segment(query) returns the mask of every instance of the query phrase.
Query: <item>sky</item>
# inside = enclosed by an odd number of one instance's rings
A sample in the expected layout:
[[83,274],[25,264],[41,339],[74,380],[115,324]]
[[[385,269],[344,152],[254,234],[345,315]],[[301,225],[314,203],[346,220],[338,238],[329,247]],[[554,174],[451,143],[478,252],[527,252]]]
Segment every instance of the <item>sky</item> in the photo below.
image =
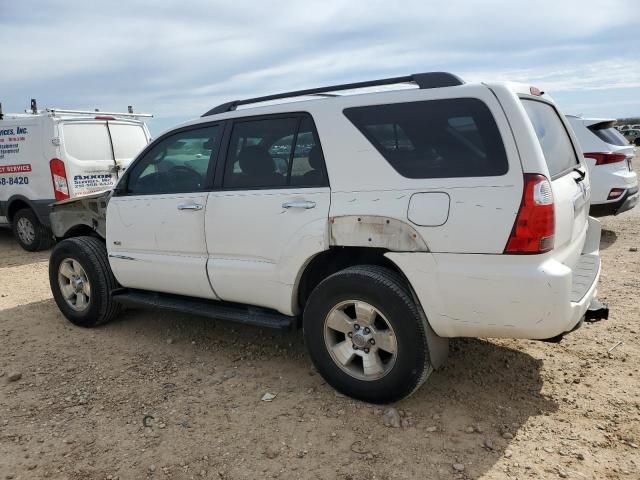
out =
[[149,125],[153,134],[199,116],[213,106],[231,100],[312,87],[432,71],[450,71],[469,81],[509,80],[530,83],[549,93],[566,113],[615,118],[640,116],[640,11],[637,0],[486,0],[406,1],[350,0],[299,1],[197,0],[168,1],[0,0],[0,99],[5,113],[22,112],[35,97],[40,107],[126,111],[127,104],[137,111],[155,114]]

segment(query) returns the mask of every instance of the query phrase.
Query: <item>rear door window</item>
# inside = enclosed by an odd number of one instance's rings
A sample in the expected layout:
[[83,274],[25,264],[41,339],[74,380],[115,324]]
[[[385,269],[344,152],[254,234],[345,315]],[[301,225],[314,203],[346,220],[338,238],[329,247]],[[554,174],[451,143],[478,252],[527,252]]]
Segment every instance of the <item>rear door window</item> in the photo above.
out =
[[345,115],[375,147],[399,174],[409,178],[484,177],[504,175],[508,170],[508,160],[499,130],[489,108],[481,100],[470,98],[461,98],[347,108],[343,111]]
[[67,153],[72,157],[80,161],[113,160],[113,155],[106,123],[68,123],[63,125],[64,144]]
[[123,161],[132,160],[147,145],[148,141],[146,134],[142,126],[133,124],[117,123],[109,122],[108,126],[113,144],[115,159],[119,161]]
[[522,103],[533,127],[543,152],[551,177],[553,178],[573,169],[579,164],[577,156],[570,139],[569,135],[556,110],[553,106],[547,103],[535,100],[522,99]]

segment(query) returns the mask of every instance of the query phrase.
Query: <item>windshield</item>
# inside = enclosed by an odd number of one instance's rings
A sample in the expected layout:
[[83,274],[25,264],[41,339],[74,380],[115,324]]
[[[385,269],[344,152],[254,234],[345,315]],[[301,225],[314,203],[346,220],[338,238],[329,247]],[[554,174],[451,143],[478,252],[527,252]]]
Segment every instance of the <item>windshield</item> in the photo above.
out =
[[106,160],[112,162],[116,160],[120,162],[127,162],[131,160],[147,145],[148,141],[142,125],[137,124],[101,122],[70,122],[62,125],[64,147],[68,155],[77,160],[84,161]]

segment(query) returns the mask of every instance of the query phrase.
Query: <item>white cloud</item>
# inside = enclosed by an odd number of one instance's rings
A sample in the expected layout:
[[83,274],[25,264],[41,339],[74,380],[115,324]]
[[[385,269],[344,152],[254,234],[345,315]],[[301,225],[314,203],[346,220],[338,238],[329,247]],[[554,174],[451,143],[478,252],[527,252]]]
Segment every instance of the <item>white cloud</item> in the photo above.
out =
[[429,2],[411,0],[402,2],[337,0],[296,2],[224,1],[156,2],[149,1],[93,2],[74,0],[59,2],[0,1],[0,43],[3,47],[0,75],[0,99],[7,109],[23,108],[30,96],[38,95],[45,103],[76,107],[99,106],[106,110],[133,103],[166,119],[165,123],[197,115],[218,103],[236,98],[306,87],[431,70],[449,70],[471,80],[505,79],[532,82],[549,91],[584,92],[583,103],[589,103],[589,91],[606,89],[640,89],[640,63],[629,60],[638,52],[628,41],[628,31],[636,31],[640,16],[635,0],[588,1],[578,0],[501,1],[497,0]]

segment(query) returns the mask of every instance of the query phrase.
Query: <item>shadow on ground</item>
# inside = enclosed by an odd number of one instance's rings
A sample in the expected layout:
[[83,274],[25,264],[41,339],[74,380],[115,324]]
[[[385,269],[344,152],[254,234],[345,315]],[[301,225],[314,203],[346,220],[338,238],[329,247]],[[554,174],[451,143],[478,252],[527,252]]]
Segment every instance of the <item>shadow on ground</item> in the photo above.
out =
[[[150,464],[166,467],[174,478],[189,478],[183,464],[189,465],[189,471],[217,472],[223,478],[271,477],[277,473],[283,478],[312,478],[301,472],[314,472],[313,478],[391,478],[402,472],[399,478],[452,478],[452,463],[465,463],[464,478],[478,478],[491,469],[508,447],[512,437],[532,417],[556,411],[557,405],[542,394],[541,362],[517,350],[480,340],[453,341],[449,363],[410,398],[395,405],[404,415],[406,426],[395,430],[381,425],[382,407],[367,405],[336,394],[312,368],[300,332],[281,333],[162,311],[128,310],[120,319],[101,328],[87,330],[70,325],[61,315],[51,300],[0,311],[0,351],[6,352],[0,369],[17,363],[24,373],[23,380],[13,387],[0,380],[0,407],[11,420],[0,440],[0,450],[15,461],[10,470],[39,477],[46,470],[91,477],[107,473],[125,478],[144,477]],[[46,435],[83,440],[73,443],[74,461],[64,458],[68,445],[48,437],[43,445],[32,440],[43,435],[37,427],[55,419]],[[33,448],[51,451],[32,472],[23,452]],[[271,403],[259,401],[265,391],[278,395]],[[154,416],[152,427],[143,428],[142,419],[146,415]]]

